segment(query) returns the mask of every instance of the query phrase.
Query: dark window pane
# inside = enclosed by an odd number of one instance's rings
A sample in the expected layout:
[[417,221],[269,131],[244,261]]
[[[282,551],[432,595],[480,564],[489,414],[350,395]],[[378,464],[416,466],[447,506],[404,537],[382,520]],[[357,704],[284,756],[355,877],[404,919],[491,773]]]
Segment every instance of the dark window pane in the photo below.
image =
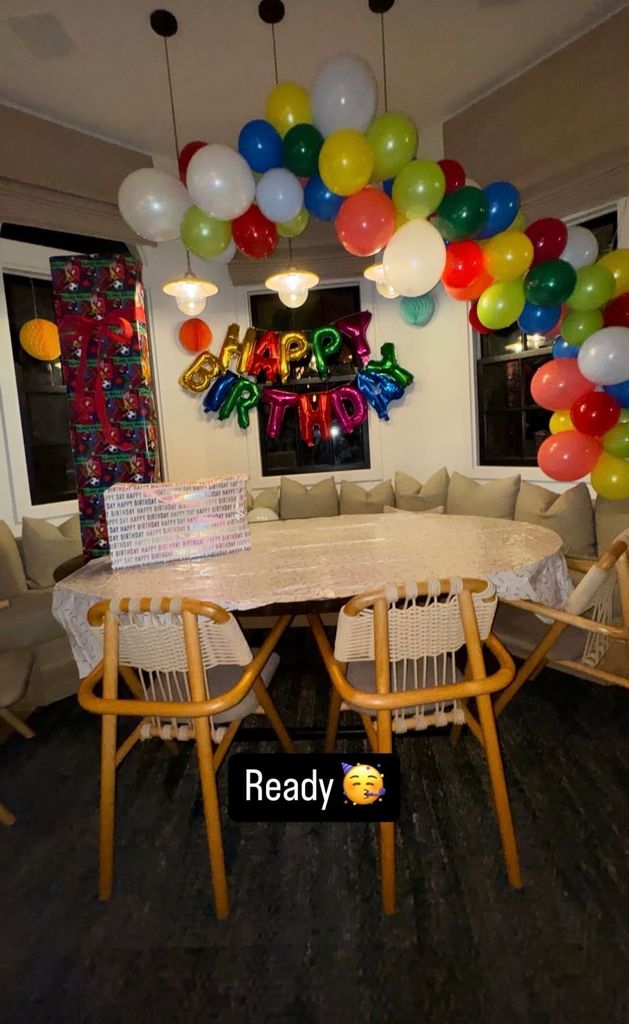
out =
[[69,500],[76,496],[76,485],[73,464],[72,453],[69,445],[33,446],[31,451],[32,471],[29,466],[29,478],[31,493],[32,504],[42,504],[50,502]]
[[599,246],[599,256],[611,251],[617,247],[617,211],[613,210],[595,217],[580,222],[582,226],[588,228],[596,236]]
[[525,413],[524,418],[524,457],[527,459],[535,459],[539,448],[542,442],[550,433],[548,425],[551,413],[538,407]]
[[486,458],[487,463],[500,462],[520,461],[522,457],[522,426],[521,413],[517,412],[507,413],[487,413],[484,418],[484,446]]
[[523,335],[516,323],[508,328],[485,335],[480,335],[481,343],[481,354],[483,358],[500,356],[520,352],[523,348]]
[[521,407],[520,360],[488,362],[482,366],[482,391],[484,408],[488,410],[501,410]]

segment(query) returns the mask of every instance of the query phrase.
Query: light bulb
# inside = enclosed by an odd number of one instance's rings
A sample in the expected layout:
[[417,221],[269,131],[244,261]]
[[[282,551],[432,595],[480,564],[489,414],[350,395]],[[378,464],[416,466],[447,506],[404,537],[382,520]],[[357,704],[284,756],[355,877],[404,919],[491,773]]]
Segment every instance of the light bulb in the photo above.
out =
[[385,298],[390,299],[394,299],[399,297],[399,293],[392,287],[388,285],[383,282],[376,282],[376,289],[378,294]]
[[280,290],[278,296],[281,302],[287,307],[293,309],[301,307],[307,300],[309,294],[308,289],[298,289],[294,290]]
[[195,316],[203,312],[206,307],[206,298],[202,296],[201,298],[187,297],[176,297],[176,304],[179,310],[184,314],[188,316]]

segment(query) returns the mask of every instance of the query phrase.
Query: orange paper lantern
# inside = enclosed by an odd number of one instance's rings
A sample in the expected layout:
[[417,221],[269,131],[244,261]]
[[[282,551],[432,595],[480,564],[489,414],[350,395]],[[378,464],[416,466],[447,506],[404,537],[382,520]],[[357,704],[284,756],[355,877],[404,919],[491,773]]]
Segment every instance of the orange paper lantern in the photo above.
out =
[[212,338],[212,332],[208,324],[198,318],[189,318],[181,324],[178,334],[181,345],[190,352],[197,353],[206,350],[210,345]]
[[20,329],[19,336],[20,344],[31,357],[44,361],[53,361],[59,359],[61,353],[59,335],[56,324],[46,319],[36,318],[25,322]]

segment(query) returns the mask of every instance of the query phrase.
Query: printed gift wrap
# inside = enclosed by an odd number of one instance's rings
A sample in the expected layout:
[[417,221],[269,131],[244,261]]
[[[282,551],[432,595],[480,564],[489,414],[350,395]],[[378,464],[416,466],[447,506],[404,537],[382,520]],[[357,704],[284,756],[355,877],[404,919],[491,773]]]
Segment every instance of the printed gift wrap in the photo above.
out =
[[104,496],[112,564],[114,569],[139,565],[190,559],[251,549],[251,540],[246,507],[246,475],[204,479],[191,483],[167,484],[117,484],[106,491]]
[[112,484],[121,482],[148,483],[155,480],[157,440],[155,408],[151,385],[149,350],[140,265],[131,257],[52,257],[51,263],[55,313],[61,341],[61,361],[68,399],[71,440],[76,474],[83,547],[86,558],[108,553],[104,493]]

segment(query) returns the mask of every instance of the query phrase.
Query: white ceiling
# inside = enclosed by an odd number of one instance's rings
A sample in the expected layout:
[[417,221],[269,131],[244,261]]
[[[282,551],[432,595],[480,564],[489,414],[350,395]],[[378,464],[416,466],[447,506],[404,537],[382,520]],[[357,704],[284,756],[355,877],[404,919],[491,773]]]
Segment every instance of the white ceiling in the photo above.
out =
[[[158,155],[173,153],[162,42],[149,28],[148,16],[159,0],[0,0],[0,100]],[[389,106],[412,114],[420,127],[441,121],[560,47],[627,4],[616,0],[399,0],[385,18],[387,38]],[[241,124],[263,114],[265,97],[273,83],[271,32],[257,17],[258,0],[162,0],[179,18],[179,34],[169,43],[181,141],[197,138],[234,144]],[[286,18],[277,28],[280,79],[292,79],[309,86],[322,59],[341,50],[364,55],[381,79],[380,19],[369,11],[367,0],[285,0]],[[39,52],[38,25],[53,56],[34,56],[23,42],[25,29],[35,33],[31,48]],[[35,22],[12,25],[9,19],[52,14]]]

